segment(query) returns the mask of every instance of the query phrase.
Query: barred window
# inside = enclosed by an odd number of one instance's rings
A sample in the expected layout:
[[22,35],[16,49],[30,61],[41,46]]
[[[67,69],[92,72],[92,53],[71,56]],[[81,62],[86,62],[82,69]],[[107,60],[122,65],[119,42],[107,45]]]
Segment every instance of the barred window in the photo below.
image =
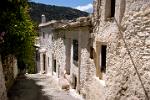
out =
[[74,61],[78,61],[78,41],[77,40],[73,40],[73,59]]

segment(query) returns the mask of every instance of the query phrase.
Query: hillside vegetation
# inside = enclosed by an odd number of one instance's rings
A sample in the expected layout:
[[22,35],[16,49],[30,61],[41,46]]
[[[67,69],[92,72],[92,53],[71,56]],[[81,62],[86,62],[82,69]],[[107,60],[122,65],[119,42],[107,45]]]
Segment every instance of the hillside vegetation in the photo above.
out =
[[33,21],[37,23],[40,23],[41,21],[41,16],[43,13],[46,17],[47,22],[48,21],[53,20],[60,20],[65,19],[72,20],[76,18],[84,16],[88,16],[89,14],[86,12],[85,12],[75,9],[67,7],[63,7],[52,5],[47,5],[39,3],[30,2],[29,5],[30,3],[30,15]]

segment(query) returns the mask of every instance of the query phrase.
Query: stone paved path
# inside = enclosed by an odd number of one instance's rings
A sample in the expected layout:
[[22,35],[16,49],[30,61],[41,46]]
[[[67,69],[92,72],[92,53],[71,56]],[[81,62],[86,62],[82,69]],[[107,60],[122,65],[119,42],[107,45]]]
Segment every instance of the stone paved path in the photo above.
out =
[[14,85],[10,90],[8,93],[9,100],[82,100],[82,98],[78,95],[74,93],[76,92],[71,91],[67,91],[61,90],[59,86],[58,85],[58,80],[55,78],[51,76],[42,75],[36,74],[29,74],[22,77],[17,78],[17,79]]

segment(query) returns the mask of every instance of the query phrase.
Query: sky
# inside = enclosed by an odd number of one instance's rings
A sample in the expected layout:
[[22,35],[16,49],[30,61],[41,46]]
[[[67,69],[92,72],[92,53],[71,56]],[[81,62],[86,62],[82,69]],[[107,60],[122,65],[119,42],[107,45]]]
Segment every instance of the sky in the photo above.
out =
[[93,4],[92,6],[93,0],[31,0],[29,1],[35,2],[42,3],[46,4],[51,5],[63,6],[70,7],[78,9],[82,11],[90,12],[90,14],[93,10]]

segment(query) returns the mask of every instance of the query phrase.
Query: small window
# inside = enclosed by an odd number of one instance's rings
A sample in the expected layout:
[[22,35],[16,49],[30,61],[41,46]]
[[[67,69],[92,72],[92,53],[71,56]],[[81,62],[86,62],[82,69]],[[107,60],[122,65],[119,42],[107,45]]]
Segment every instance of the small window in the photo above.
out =
[[106,0],[105,9],[105,19],[108,20],[106,19],[111,18],[115,16],[115,6],[116,0]]
[[53,66],[54,70],[53,68],[54,72],[56,72],[56,60],[52,61],[54,62],[54,68]]
[[43,68],[45,72],[46,69],[46,54],[43,54]]
[[53,42],[54,38],[52,35],[52,40]]
[[114,17],[115,15],[115,0],[111,0],[111,17]]
[[39,61],[40,59],[40,53],[39,55],[38,51],[36,51],[36,61]]
[[106,72],[106,52],[107,46],[105,45],[101,45],[101,72]]
[[77,87],[77,77],[75,76],[73,76],[73,89],[76,89]]
[[93,55],[94,51],[93,53],[94,49],[93,47],[90,47],[90,58],[93,59],[94,58]]
[[77,40],[73,40],[73,59],[74,61],[78,61],[78,41]]
[[43,31],[43,38],[45,38],[45,33]]

